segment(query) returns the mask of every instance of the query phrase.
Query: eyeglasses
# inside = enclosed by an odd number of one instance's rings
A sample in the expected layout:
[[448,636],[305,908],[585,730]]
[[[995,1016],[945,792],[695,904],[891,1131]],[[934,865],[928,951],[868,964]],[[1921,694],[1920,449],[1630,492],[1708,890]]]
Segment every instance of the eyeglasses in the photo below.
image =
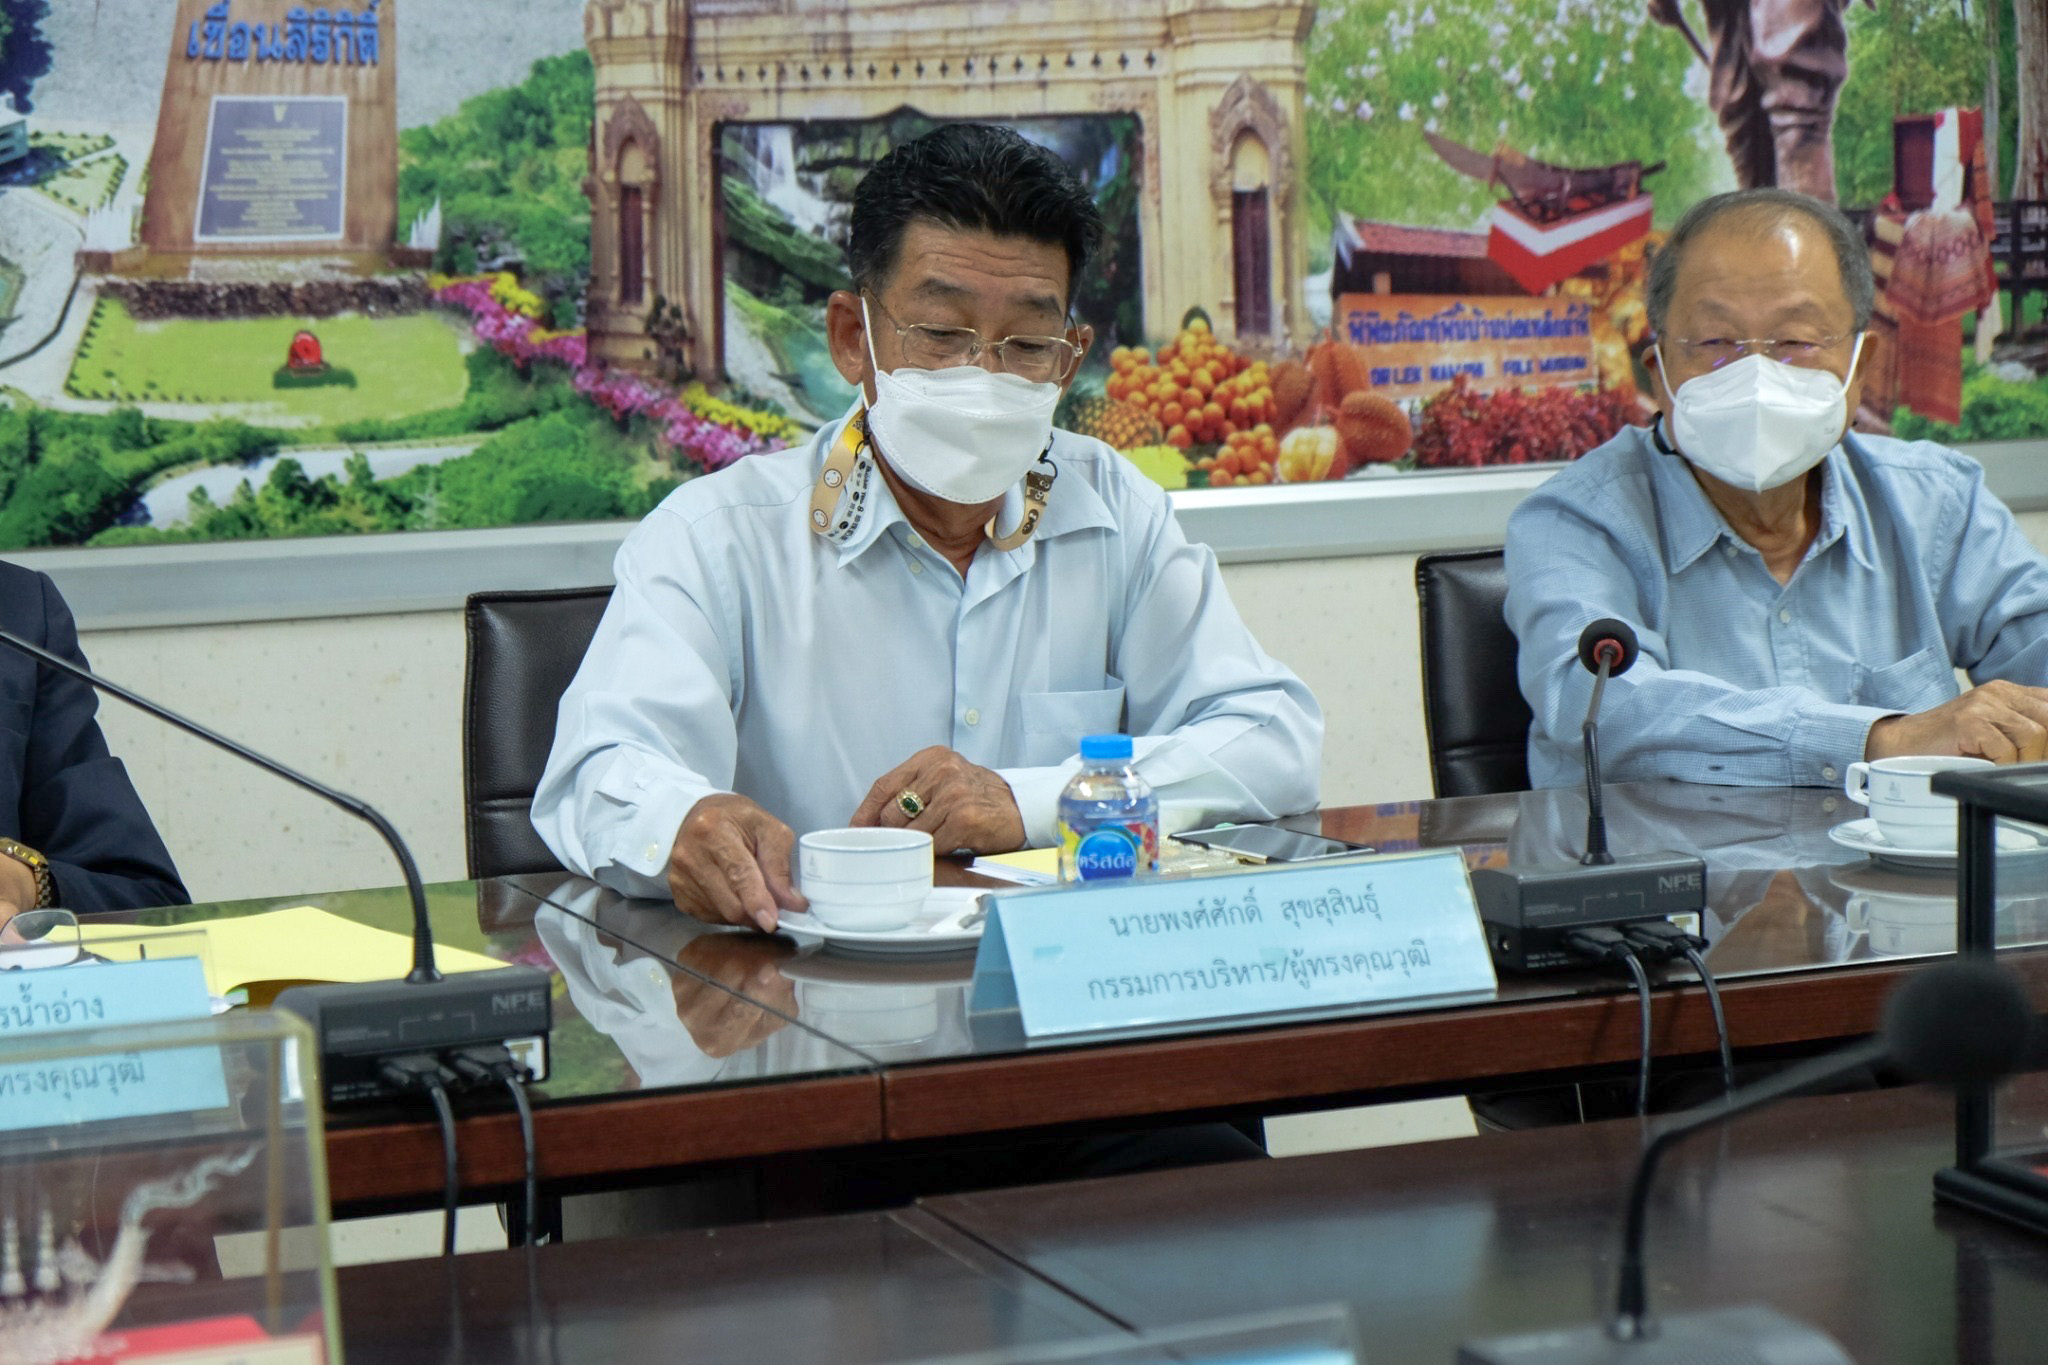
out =
[[1751,354],[1760,354],[1787,364],[1816,368],[1822,367],[1830,354],[1853,333],[1811,337],[1734,339],[1717,337],[1695,340],[1671,338],[1667,341],[1694,367],[1713,370]]
[[1002,371],[1032,382],[1056,382],[1063,380],[1084,351],[1082,347],[1060,336],[1012,335],[997,341],[987,341],[973,328],[923,324],[901,324],[870,294],[873,304],[897,334],[905,361],[921,369],[941,369],[977,363],[984,353],[993,355]]
[[81,930],[75,913],[61,909],[37,909],[20,912],[0,926],[0,970],[62,966],[78,960],[81,955]]

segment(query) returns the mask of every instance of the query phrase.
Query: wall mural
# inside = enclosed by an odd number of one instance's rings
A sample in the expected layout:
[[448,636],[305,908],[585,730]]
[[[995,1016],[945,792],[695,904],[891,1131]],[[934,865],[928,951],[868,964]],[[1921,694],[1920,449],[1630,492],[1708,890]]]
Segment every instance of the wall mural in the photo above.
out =
[[976,5],[809,0],[755,7],[673,0],[493,0],[487,26],[465,0],[356,0],[350,8],[274,0],[0,0],[0,549],[149,543],[638,517],[681,481],[800,439],[851,402],[822,341],[823,301],[845,282],[841,243],[861,168],[939,121],[972,117],[1011,125],[1074,163],[1104,208],[1110,241],[1076,290],[1076,311],[1102,338],[1060,419],[1112,443],[1168,488],[1233,487],[1571,459],[1645,414],[1643,279],[1664,232],[1689,203],[1734,185],[1781,184],[1834,198],[1862,224],[1883,284],[1861,427],[1951,442],[2048,437],[2048,17],[2036,0],[1242,0],[1226,5],[1038,0]]

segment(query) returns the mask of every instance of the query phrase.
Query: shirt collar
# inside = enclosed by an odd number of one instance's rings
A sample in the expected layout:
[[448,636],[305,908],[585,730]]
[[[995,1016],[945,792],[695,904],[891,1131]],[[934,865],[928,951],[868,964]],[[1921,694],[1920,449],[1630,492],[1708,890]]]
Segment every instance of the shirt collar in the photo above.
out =
[[[1647,429],[1638,429],[1637,437],[1648,461],[1656,497],[1668,573],[1677,574],[1721,542],[1746,548],[1747,542],[1734,532],[1700,486],[1683,456],[1659,451]],[[1821,527],[1810,555],[1825,549],[1839,539],[1846,540],[1850,555],[1865,568],[1876,569],[1871,549],[1874,538],[1867,505],[1846,448],[1862,451],[1853,436],[1847,436],[1822,458]]]
[[[1081,476],[1075,461],[1067,457],[1074,439],[1070,434],[1055,430],[1050,456],[1058,473],[1038,529],[1031,539],[1008,554],[1032,557],[1034,544],[1092,528],[1114,529],[1117,524],[1104,499],[1089,480]],[[915,532],[879,467],[869,479],[866,512],[860,525],[847,540],[833,545],[839,565],[850,564],[878,542],[893,526],[901,525],[906,535]],[[1006,532],[1020,522],[1024,508],[1022,481],[1006,493],[996,519],[998,532]],[[823,428],[814,439],[812,466],[814,479],[850,416]]]

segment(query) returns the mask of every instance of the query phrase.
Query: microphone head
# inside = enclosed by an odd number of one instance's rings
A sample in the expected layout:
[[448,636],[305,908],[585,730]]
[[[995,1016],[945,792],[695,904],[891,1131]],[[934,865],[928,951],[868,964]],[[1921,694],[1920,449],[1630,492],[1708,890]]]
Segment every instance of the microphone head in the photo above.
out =
[[1635,661],[1639,652],[1637,636],[1628,623],[1612,618],[1603,618],[1590,623],[1582,632],[1578,644],[1578,656],[1588,671],[1597,673],[1603,654],[1607,656],[1609,676],[1617,676],[1625,672]]
[[2012,973],[1988,962],[1959,960],[1922,968],[1897,988],[1885,1004],[1879,1033],[1892,1060],[1913,1079],[1961,1089],[1986,1085],[2018,1069],[2029,1054],[2036,1018],[2021,981]]

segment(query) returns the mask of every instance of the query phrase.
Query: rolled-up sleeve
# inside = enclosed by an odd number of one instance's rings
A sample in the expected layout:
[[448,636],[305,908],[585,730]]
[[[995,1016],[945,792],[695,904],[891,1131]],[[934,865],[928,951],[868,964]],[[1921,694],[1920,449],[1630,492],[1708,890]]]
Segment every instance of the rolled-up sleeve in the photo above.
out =
[[[1160,798],[1162,826],[1173,831],[1223,819],[1266,819],[1313,808],[1318,802],[1324,721],[1320,707],[1302,680],[1261,648],[1232,603],[1210,547],[1188,541],[1163,498],[1126,496],[1118,509],[1126,554],[1131,555],[1121,628],[1111,641],[1112,667],[1125,688],[1127,730],[1133,735],[1136,766]],[[1059,766],[1000,770],[1016,797],[1030,843],[1041,846],[1055,841],[1057,796],[1079,763],[1073,759]]]
[[667,512],[657,511],[628,537],[615,558],[616,589],[583,662],[560,703],[554,745],[532,804],[533,826],[564,866],[628,895],[667,897],[667,862],[682,820],[698,799],[730,788],[736,763],[737,741],[727,649],[708,604],[720,600],[693,561],[650,553],[658,537],[681,533]]

